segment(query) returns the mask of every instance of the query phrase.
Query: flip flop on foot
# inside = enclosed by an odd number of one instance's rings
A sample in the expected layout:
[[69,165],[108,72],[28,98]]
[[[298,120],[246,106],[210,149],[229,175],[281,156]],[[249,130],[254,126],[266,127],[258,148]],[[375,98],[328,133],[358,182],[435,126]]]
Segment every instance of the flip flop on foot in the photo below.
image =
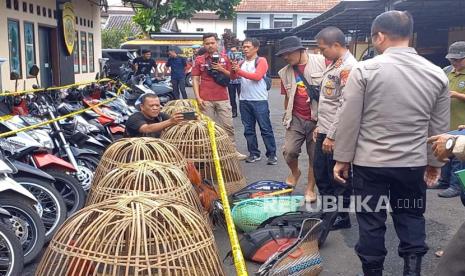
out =
[[298,183],[299,179],[301,175],[301,172],[300,169],[297,176],[295,176],[291,173],[286,179],[285,182],[287,185],[295,187]]

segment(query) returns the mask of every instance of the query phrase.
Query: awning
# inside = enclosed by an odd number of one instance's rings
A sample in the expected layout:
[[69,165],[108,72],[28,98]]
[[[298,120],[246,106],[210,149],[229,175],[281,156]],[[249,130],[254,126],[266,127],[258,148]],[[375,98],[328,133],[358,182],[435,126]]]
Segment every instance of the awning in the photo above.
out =
[[306,38],[312,38],[322,29],[329,26],[336,26],[341,29],[344,33],[356,33],[363,35],[369,35],[372,21],[376,16],[385,11],[385,6],[384,1],[374,0],[368,0],[348,1],[347,0],[341,2],[330,10],[298,27],[297,27],[290,31],[291,34]]
[[290,33],[305,38],[312,38],[322,29],[329,26],[336,26],[346,33],[356,33],[360,35],[369,36],[372,23],[375,17],[388,9],[401,10],[407,10],[412,14],[415,22],[415,30],[419,30],[427,28],[434,30],[442,29],[457,26],[465,26],[465,0],[359,0],[344,0],[334,7],[321,15],[291,30]]

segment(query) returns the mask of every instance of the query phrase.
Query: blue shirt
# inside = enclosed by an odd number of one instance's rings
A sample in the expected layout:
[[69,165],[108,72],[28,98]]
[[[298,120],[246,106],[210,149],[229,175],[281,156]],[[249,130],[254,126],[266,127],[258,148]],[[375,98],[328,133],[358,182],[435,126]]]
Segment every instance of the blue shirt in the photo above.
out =
[[166,64],[166,66],[171,68],[171,79],[176,80],[181,80],[185,79],[185,72],[184,70],[186,66],[187,62],[185,58],[181,57],[177,56],[179,57],[172,58],[168,58],[168,60]]

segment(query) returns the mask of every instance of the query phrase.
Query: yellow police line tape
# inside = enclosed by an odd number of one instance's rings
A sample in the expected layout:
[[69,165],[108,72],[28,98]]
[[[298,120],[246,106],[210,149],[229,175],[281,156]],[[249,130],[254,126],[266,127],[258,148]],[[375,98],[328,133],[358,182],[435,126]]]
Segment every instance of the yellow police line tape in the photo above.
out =
[[215,124],[211,119],[207,119],[208,128],[212,151],[213,153],[213,158],[216,172],[221,200],[223,204],[224,211],[227,227],[227,229],[230,240],[232,250],[232,254],[236,271],[238,276],[248,276],[245,262],[240,246],[239,241],[233,220],[230,208],[228,197],[226,191],[220,162],[217,147],[215,133]]
[[0,93],[0,97],[11,96],[18,96],[22,95],[27,94],[42,92],[54,90],[67,89],[84,85],[88,85],[93,83],[97,83],[114,81],[113,79],[105,78],[103,79],[90,81],[78,83],[57,87],[42,88],[36,89],[26,90],[14,92],[8,92],[8,91]]
[[62,116],[52,119],[33,125],[10,131],[3,133],[0,134],[0,138],[2,138],[10,136],[20,132],[27,131],[46,125],[62,120],[68,118],[78,115],[87,111],[89,111],[96,107],[98,107],[106,104],[116,99],[121,93],[125,88],[129,88],[127,86],[121,83],[121,87],[118,90],[115,97],[110,98],[99,103],[91,106]]

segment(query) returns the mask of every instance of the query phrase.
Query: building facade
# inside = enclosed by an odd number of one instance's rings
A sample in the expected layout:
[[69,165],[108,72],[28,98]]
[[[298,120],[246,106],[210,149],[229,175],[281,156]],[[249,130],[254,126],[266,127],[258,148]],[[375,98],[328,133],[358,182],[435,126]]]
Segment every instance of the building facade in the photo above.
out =
[[282,29],[293,28],[303,24],[318,16],[340,2],[339,0],[329,0],[325,1],[317,0],[294,0],[286,1],[284,5],[281,0],[243,0],[236,10],[237,16],[234,22],[233,30],[237,35],[238,39],[242,40],[246,38],[245,31],[265,29]]
[[[0,0],[0,41],[0,58],[8,59],[1,67],[1,82],[3,90],[15,90],[15,81],[10,79],[11,72],[16,72],[19,76],[19,90],[30,89],[37,80],[28,73],[30,69],[35,63],[40,69],[38,80],[40,87],[47,87],[72,83],[95,79],[96,74],[99,70],[99,59],[101,55],[101,34],[100,15],[101,7],[106,5],[106,1],[74,0],[70,1],[58,0],[29,0],[25,1],[13,0]],[[63,25],[63,11],[66,6],[68,18],[74,18],[74,22],[69,21]],[[70,42],[74,37],[74,43],[70,49]]]
[[179,32],[188,33],[216,33],[220,38],[223,33],[224,34],[226,29],[233,30],[233,21],[220,19],[219,16],[212,12],[201,12],[196,14],[189,20],[184,20],[178,19],[177,21]]

